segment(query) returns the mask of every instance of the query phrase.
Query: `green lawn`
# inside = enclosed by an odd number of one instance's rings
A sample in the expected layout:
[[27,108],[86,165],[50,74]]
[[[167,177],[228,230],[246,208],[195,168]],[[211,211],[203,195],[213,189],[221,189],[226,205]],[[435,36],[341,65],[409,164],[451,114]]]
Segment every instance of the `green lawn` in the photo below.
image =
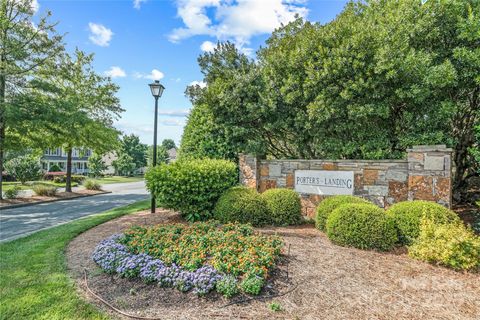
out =
[[108,319],[107,315],[81,299],[75,291],[74,282],[67,274],[65,256],[64,252],[67,244],[77,235],[95,226],[111,219],[147,208],[150,202],[146,200],[128,206],[115,209],[99,214],[73,221],[69,223],[33,234],[27,237],[6,243],[0,245],[0,319]]
[[121,176],[108,176],[110,177],[105,177],[97,179],[98,180],[100,184],[111,184],[118,183],[135,182],[144,180],[144,177],[142,176],[125,177]]

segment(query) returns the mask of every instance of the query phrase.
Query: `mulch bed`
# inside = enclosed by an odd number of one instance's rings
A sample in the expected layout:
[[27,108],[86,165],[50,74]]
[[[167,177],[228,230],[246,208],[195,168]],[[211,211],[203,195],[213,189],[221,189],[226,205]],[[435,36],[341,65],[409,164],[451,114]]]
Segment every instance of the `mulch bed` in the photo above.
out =
[[[272,299],[254,300],[225,307],[230,301],[214,294],[201,299],[191,293],[185,294],[173,289],[165,289],[155,285],[146,284],[139,280],[129,280],[103,273],[91,259],[91,253],[98,242],[112,234],[120,232],[133,225],[151,225],[161,223],[181,222],[179,215],[173,212],[161,210],[152,215],[147,211],[122,217],[96,227],[80,235],[70,243],[67,249],[67,263],[70,274],[75,279],[79,292],[89,301],[108,312],[115,318],[125,319],[90,296],[87,292],[83,281],[84,269],[88,270],[89,287],[96,293],[118,308],[130,314],[167,319],[377,319],[480,319],[480,274],[462,273],[410,259],[401,249],[393,253],[381,253],[341,247],[332,244],[325,235],[309,225],[295,227],[258,229],[263,232],[282,236],[286,244],[285,254],[290,246],[290,255],[283,257],[262,295],[269,295],[295,289],[287,294]],[[272,301],[279,303],[284,311],[273,312],[267,306]]]
[[13,206],[27,204],[35,204],[45,202],[49,202],[59,200],[63,200],[81,197],[90,195],[94,195],[106,193],[105,191],[92,190],[88,190],[81,190],[74,192],[61,192],[57,193],[54,197],[43,196],[39,196],[35,195],[28,197],[20,197],[12,199],[6,199],[0,200],[0,208],[8,208],[9,206]]

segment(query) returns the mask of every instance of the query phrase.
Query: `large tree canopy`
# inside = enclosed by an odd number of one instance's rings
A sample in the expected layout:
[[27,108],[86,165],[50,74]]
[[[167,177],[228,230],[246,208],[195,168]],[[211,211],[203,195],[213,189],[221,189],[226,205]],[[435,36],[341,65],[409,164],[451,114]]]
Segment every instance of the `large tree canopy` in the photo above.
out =
[[[466,176],[474,173],[478,164],[472,155],[478,147],[474,133],[474,125],[480,119],[480,0],[457,1],[383,0],[350,3],[332,22],[323,25],[297,20],[276,30],[266,42],[266,46],[258,51],[256,60],[251,60],[229,43],[219,44],[213,52],[201,55],[198,60],[207,87],[189,87],[186,92],[194,105],[181,144],[181,155],[227,157],[239,152],[256,152],[279,158],[294,158],[375,159],[404,157],[406,148],[418,144],[446,144],[454,148],[455,188],[461,189]],[[234,149],[222,148],[225,144]]]

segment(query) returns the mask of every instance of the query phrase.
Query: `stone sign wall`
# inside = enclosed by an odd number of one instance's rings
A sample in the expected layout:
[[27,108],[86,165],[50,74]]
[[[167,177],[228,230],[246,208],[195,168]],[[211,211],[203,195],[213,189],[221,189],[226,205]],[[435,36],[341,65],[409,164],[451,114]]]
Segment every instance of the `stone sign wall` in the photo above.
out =
[[[244,185],[256,189],[261,192],[271,188],[289,188],[294,189],[301,194],[304,214],[309,217],[313,217],[316,205],[324,198],[332,194],[351,194],[363,197],[375,203],[381,207],[387,207],[397,202],[408,200],[425,200],[434,201],[447,207],[451,206],[451,150],[442,145],[434,146],[416,146],[407,151],[407,160],[267,160],[251,155],[241,154],[239,159],[240,173],[240,182]],[[349,190],[348,176],[353,175],[353,182]]]

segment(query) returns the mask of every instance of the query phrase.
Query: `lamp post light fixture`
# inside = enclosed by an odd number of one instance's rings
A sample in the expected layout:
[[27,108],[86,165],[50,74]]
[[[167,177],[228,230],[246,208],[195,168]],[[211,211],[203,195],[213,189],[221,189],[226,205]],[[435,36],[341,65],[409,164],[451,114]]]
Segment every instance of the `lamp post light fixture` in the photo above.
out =
[[[157,124],[158,104],[158,100],[161,96],[165,88],[159,81],[160,80],[155,80],[153,83],[149,84],[150,89],[152,94],[155,99],[155,105],[154,128],[154,132],[153,153],[153,157],[152,166],[155,167],[157,163]],[[151,199],[151,213],[155,213],[156,206],[156,202],[154,194],[152,192]]]

